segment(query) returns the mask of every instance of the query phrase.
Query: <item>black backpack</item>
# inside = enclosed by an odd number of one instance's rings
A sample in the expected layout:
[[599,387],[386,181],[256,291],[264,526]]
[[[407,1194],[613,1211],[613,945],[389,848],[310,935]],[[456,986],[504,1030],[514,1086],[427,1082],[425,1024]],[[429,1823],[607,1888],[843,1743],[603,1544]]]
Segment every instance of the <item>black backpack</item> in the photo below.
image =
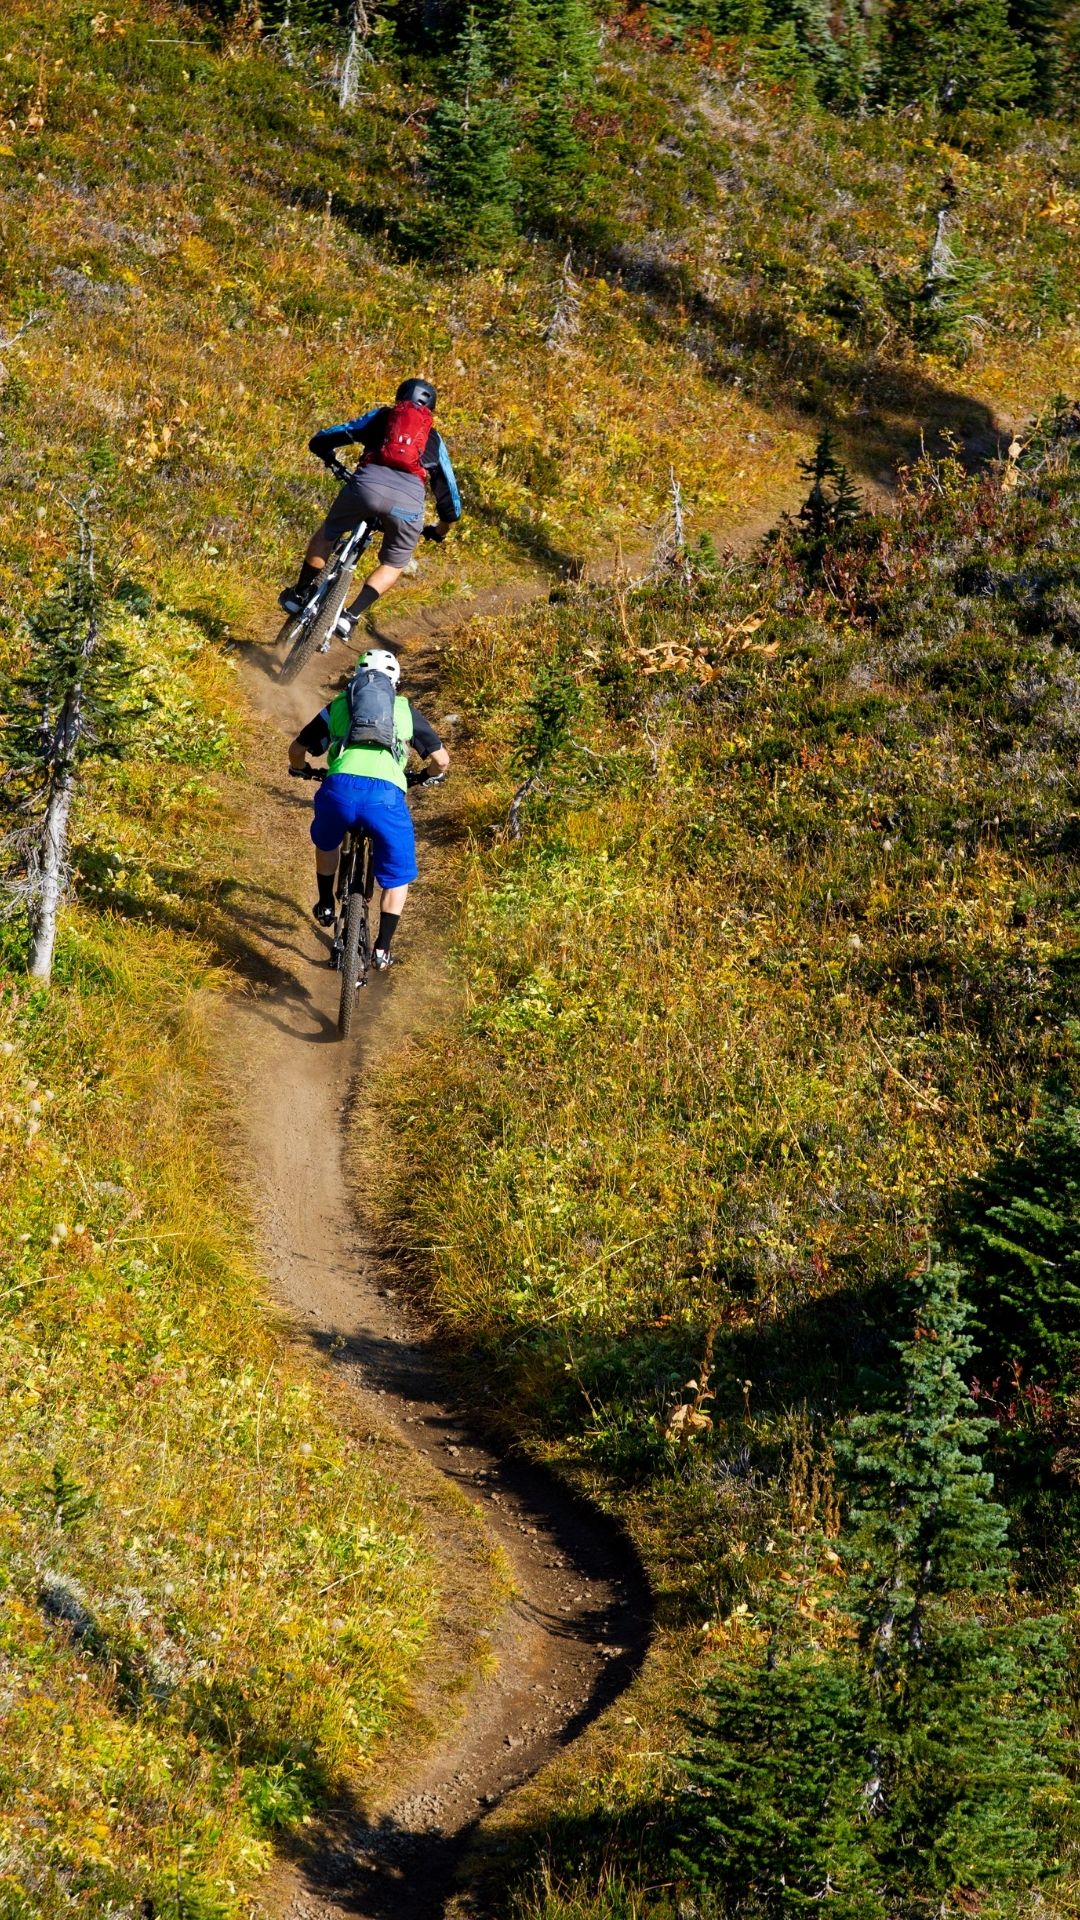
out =
[[369,668],[360,668],[347,685],[346,696],[349,714],[349,729],[344,743],[346,747],[360,745],[375,745],[395,753],[397,745],[395,722],[395,689],[388,675]]

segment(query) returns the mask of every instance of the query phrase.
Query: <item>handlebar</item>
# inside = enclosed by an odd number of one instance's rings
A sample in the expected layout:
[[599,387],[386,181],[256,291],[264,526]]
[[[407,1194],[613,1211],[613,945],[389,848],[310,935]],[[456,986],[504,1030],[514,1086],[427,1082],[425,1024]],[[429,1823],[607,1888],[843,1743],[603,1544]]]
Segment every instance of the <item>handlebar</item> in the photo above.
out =
[[[426,770],[406,770],[407,787],[443,785],[447,777],[447,770],[433,772]],[[288,767],[290,777],[309,781],[322,782],[327,776],[327,769],[307,765],[301,768]]]

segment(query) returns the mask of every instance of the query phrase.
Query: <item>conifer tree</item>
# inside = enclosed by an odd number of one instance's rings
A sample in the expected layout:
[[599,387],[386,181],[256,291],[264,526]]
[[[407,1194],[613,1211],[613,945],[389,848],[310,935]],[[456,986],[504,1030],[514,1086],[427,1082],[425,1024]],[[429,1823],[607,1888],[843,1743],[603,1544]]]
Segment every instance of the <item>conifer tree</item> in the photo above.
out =
[[898,1347],[905,1380],[900,1405],[853,1420],[845,1453],[857,1490],[844,1552],[849,1575],[848,1604],[858,1625],[867,1691],[867,1769],[864,1789],[875,1863],[895,1895],[920,1900],[946,1895],[957,1885],[1024,1890],[1033,1886],[1045,1853],[1032,1795],[1055,1780],[1055,1693],[1062,1683],[1062,1650],[1055,1622],[1021,1623],[1004,1618],[1002,1604],[1008,1588],[1007,1522],[980,1454],[989,1423],[977,1414],[963,1371],[975,1350],[957,1268],[939,1265],[917,1282],[914,1335]]
[[596,21],[587,0],[511,0],[504,31],[509,65],[517,94],[527,105],[539,104],[551,79],[557,78],[567,99],[579,104],[592,93],[599,52],[599,36]]
[[710,14],[710,24],[718,34],[737,36],[753,41],[759,40],[767,31],[773,13],[768,0],[717,0]]
[[799,511],[796,522],[803,532],[798,548],[799,556],[813,574],[819,571],[827,551],[839,544],[845,531],[861,515],[862,502],[845,465],[836,456],[830,431],[826,427],[820,435],[812,458],[798,463],[800,471],[811,481],[810,490]]
[[1053,112],[1061,103],[1065,47],[1063,34],[1068,10],[1066,0],[1009,0],[1008,14],[1010,26],[1031,53],[1033,64],[1033,85],[1031,104],[1042,112]]
[[981,1178],[972,1182],[957,1202],[953,1241],[966,1269],[966,1291],[974,1305],[981,1361],[994,1369],[1016,1363],[1040,1376],[1069,1377],[1080,1351],[1080,1106],[1054,1103],[1036,1123],[1020,1151],[998,1155]]
[[592,92],[598,53],[597,23],[584,0],[513,0],[506,22],[507,51],[516,94],[529,113],[517,167],[528,217],[554,225],[571,206],[580,206],[589,168],[589,154],[575,123],[576,111]]
[[916,1281],[913,1335],[897,1345],[902,1378],[892,1407],[855,1418],[839,1455],[854,1486],[848,1528],[840,1543],[847,1579],[835,1589],[834,1607],[851,1621],[846,1635],[793,1611],[772,1624],[768,1650],[755,1669],[744,1661],[721,1669],[709,1684],[688,1763],[680,1864],[731,1908],[781,1920],[815,1911],[853,1920],[941,1913],[958,1889],[995,1895],[994,1913],[1019,1916],[1052,1861],[1053,1836],[1040,1818],[1042,1796],[1067,1797],[1059,1763],[1065,1660],[1057,1621],[1018,1618],[1006,1546],[1007,1521],[980,1453],[989,1423],[978,1415],[963,1374],[974,1349],[956,1268],[938,1265]]
[[425,237],[434,250],[474,263],[496,258],[514,235],[513,211],[516,192],[511,166],[512,126],[510,109],[495,93],[487,38],[470,10],[452,61],[447,90],[428,123],[424,160],[426,174],[442,205],[424,221]]
[[791,9],[797,39],[811,66],[816,94],[824,103],[847,109],[858,107],[867,96],[876,71],[870,26],[853,0],[842,0],[839,8],[829,0],[792,0]]
[[779,1659],[767,1655],[754,1670],[734,1660],[709,1681],[706,1713],[694,1723],[695,1745],[684,1770],[693,1790],[682,1802],[685,1828],[675,1862],[714,1897],[721,1893],[725,1910],[749,1911],[778,1919],[824,1911],[840,1920],[883,1920],[886,1911],[867,1871],[871,1865],[862,1832],[865,1764],[864,1705],[852,1663],[810,1649]]
[[901,102],[929,101],[949,110],[969,107],[997,111],[1026,103],[1034,86],[1034,62],[1030,51],[1010,26],[1007,0],[890,0],[885,17],[886,40],[880,84],[886,97]]
[[922,281],[912,301],[912,335],[922,348],[940,352],[961,363],[970,354],[982,324],[976,305],[977,290],[985,276],[976,263],[957,253],[949,238],[950,204],[937,212],[934,238],[927,256]]

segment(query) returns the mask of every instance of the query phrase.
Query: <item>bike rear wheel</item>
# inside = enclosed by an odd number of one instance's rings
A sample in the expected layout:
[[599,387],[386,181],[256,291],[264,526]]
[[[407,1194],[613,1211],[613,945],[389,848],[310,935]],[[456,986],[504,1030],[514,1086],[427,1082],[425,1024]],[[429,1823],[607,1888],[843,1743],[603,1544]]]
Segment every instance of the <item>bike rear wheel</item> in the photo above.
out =
[[368,904],[362,889],[354,886],[348,895],[342,953],[338,1030],[340,1037],[345,1040],[351,1031],[360,980],[366,978],[370,957],[368,915]]

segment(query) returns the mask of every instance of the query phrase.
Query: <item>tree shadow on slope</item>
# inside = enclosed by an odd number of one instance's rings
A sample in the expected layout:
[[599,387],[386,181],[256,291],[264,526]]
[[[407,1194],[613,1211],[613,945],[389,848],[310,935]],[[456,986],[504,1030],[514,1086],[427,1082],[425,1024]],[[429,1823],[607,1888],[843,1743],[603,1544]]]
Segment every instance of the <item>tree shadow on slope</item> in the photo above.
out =
[[885,359],[877,352],[794,332],[781,315],[760,302],[745,306],[721,294],[705,294],[686,265],[663,260],[643,246],[616,241],[597,253],[593,236],[584,228],[576,235],[575,257],[644,298],[655,329],[667,344],[693,352],[709,376],[728,388],[739,384],[753,398],[815,426],[829,425],[846,461],[855,470],[877,480],[916,454],[924,437],[932,453],[949,433],[959,440],[962,458],[974,468],[999,454],[1007,441],[988,406],[963,390],[942,384],[914,359]]
[[[474,1812],[444,1825],[437,1788],[404,1797],[394,1812],[371,1816],[358,1796],[340,1793],[321,1822],[285,1840],[284,1847],[311,1893],[332,1894],[336,1907],[369,1920],[437,1920],[460,1877],[472,1883],[491,1849],[475,1851],[486,1811],[570,1744],[619,1697],[641,1667],[650,1638],[651,1605],[647,1582],[634,1548],[617,1520],[586,1504],[552,1474],[517,1451],[500,1452],[483,1439],[484,1496],[504,1519],[508,1513],[523,1532],[540,1534],[588,1592],[604,1581],[605,1600],[556,1611],[549,1600],[519,1593],[514,1609],[541,1624],[546,1634],[581,1648],[581,1675],[591,1673],[584,1695],[569,1702],[570,1710],[518,1764],[512,1756],[517,1740],[500,1723],[470,1788]],[[478,1499],[472,1420],[459,1405],[442,1340],[424,1325],[402,1318],[398,1333],[373,1330],[359,1309],[354,1323],[302,1330],[315,1349],[360,1388],[388,1395],[405,1407],[422,1434],[421,1451],[438,1454],[439,1470],[470,1502]],[[365,1256],[374,1277],[401,1278],[390,1257],[371,1250]]]
[[412,1827],[387,1817],[356,1827],[345,1808],[308,1832],[301,1846],[283,1849],[302,1874],[306,1893],[332,1898],[335,1909],[363,1920],[441,1920],[454,1894],[467,1892],[468,1912],[477,1917],[505,1913],[508,1885],[524,1885],[545,1868],[557,1879],[564,1872],[568,1886],[584,1877],[599,1885],[614,1871],[632,1878],[638,1866],[660,1864],[676,1836],[672,1810],[658,1799],[649,1799],[621,1820],[604,1810],[587,1815],[564,1813],[520,1824],[509,1833],[487,1834],[480,1819],[452,1834]]

